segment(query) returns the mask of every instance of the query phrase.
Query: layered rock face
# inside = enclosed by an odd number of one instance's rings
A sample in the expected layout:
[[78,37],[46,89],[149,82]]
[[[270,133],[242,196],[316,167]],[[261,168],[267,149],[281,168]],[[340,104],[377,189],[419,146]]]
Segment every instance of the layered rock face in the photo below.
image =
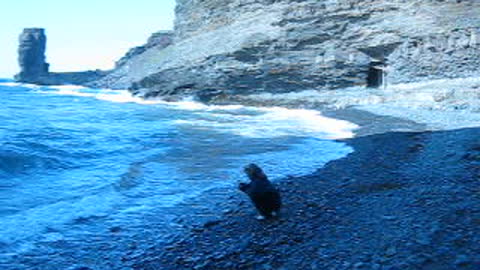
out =
[[98,83],[103,86],[113,88],[130,88],[147,96],[166,95],[182,95],[206,91],[229,94],[247,94],[257,92],[286,92],[313,89],[331,89],[362,85],[378,86],[385,81],[392,83],[418,81],[426,79],[480,75],[480,2],[473,0],[454,1],[442,0],[322,0],[177,0],[174,44],[163,49],[152,48],[128,60],[128,64],[124,64]]
[[36,28],[28,28],[23,30],[19,38],[18,60],[21,71],[16,77],[17,80],[28,82],[34,82],[38,78],[47,74],[48,74],[49,64],[45,61],[46,38],[44,29]]
[[46,49],[46,43],[47,39],[45,34],[45,30],[41,28],[25,28],[19,38],[18,60],[20,68],[20,72],[15,77],[15,81],[44,85],[52,85],[71,84],[82,85],[95,80],[98,80],[105,76],[108,72],[97,70],[93,71],[75,72],[61,72],[55,73],[49,72],[49,65],[46,61],[45,53]]
[[146,44],[141,46],[135,47],[129,50],[121,59],[116,62],[116,69],[128,63],[130,59],[143,53],[149,49],[156,47],[157,51],[167,47],[172,44],[173,40],[173,31],[160,31],[151,35]]

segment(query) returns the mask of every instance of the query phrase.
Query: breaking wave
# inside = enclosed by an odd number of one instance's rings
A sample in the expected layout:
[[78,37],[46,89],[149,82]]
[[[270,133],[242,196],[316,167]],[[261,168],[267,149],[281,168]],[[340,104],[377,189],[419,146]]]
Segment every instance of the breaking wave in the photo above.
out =
[[[79,246],[67,248],[78,250],[98,250],[98,246],[111,243],[110,235],[100,233],[114,226],[129,232],[124,235],[129,240],[146,237],[144,228],[149,227],[149,234],[160,236],[178,215],[189,215],[188,211],[179,213],[176,207],[187,199],[217,187],[235,187],[244,177],[241,167],[251,162],[259,163],[274,181],[290,175],[297,176],[312,173],[329,161],[346,156],[354,150],[343,143],[331,140],[352,137],[356,126],[351,123],[324,117],[317,111],[276,108],[259,108],[240,106],[209,106],[189,100],[171,103],[159,100],[144,100],[133,96],[127,91],[92,89],[76,86],[51,86],[47,87],[7,82],[0,82],[0,98],[4,101],[0,110],[0,242],[0,264],[10,262],[25,252],[32,254],[62,253],[62,245],[50,246],[68,239]],[[118,247],[112,245],[101,252],[113,252]],[[58,256],[59,260],[67,265],[66,257]]]

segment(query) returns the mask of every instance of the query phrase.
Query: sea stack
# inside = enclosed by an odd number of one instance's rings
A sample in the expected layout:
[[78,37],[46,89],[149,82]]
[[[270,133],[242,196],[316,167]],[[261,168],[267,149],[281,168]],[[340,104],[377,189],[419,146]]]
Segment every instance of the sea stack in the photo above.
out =
[[45,55],[47,38],[46,39],[45,29],[39,28],[25,28],[19,37],[18,60],[20,68],[20,72],[15,76],[15,80],[18,82],[42,85],[67,85],[71,84],[76,85],[82,85],[86,86],[89,82],[101,79],[104,75],[108,74],[108,71],[94,70],[67,72],[49,72],[49,65],[46,61]]
[[46,47],[46,39],[45,30],[41,28],[25,28],[19,38],[18,58],[20,69],[20,73],[15,76],[16,81],[31,83],[37,83],[41,77],[48,75],[49,69],[49,65],[46,61],[45,55]]

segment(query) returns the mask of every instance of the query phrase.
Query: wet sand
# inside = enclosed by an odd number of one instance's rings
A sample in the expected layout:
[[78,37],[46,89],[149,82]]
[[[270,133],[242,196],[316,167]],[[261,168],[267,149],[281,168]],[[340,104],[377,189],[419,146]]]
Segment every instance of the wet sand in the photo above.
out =
[[282,193],[284,205],[280,218],[264,221],[254,220],[255,210],[244,194],[232,189],[216,189],[180,206],[178,210],[189,209],[196,214],[183,217],[177,221],[184,229],[185,233],[172,235],[170,243],[153,243],[149,249],[125,255],[121,259],[127,269],[336,269],[340,270],[357,269],[373,270],[378,269],[398,270],[419,269],[443,270],[460,269],[480,269],[480,128],[475,128],[433,132],[425,131],[425,126],[411,121],[376,115],[352,109],[346,110],[325,112],[324,115],[351,121],[362,126],[356,138],[343,140],[356,150],[346,158],[330,162],[313,174],[302,177],[282,179],[276,182]]

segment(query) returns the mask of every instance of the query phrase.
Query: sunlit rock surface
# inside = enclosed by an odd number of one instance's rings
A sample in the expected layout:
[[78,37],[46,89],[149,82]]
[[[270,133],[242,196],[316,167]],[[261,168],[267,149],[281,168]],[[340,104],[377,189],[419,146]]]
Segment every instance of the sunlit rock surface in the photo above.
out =
[[97,82],[97,86],[116,88],[129,88],[146,96],[169,95],[188,95],[199,91],[212,90],[226,94],[248,94],[262,92],[280,93],[313,89],[330,89],[368,85],[378,86],[384,83],[396,83],[448,78],[475,76],[479,74],[480,56],[480,3],[476,1],[451,1],[429,0],[404,1],[368,0],[321,1],[315,0],[296,1],[290,0],[209,0],[203,1],[177,0],[174,40],[174,44],[165,48],[157,46],[131,58],[109,75]]
[[151,35],[148,40],[146,44],[132,48],[119,60],[116,63],[116,69],[128,63],[130,59],[134,57],[143,53],[149,49],[156,47],[156,49],[160,50],[167,47],[172,44],[173,40],[173,31],[160,31]]

